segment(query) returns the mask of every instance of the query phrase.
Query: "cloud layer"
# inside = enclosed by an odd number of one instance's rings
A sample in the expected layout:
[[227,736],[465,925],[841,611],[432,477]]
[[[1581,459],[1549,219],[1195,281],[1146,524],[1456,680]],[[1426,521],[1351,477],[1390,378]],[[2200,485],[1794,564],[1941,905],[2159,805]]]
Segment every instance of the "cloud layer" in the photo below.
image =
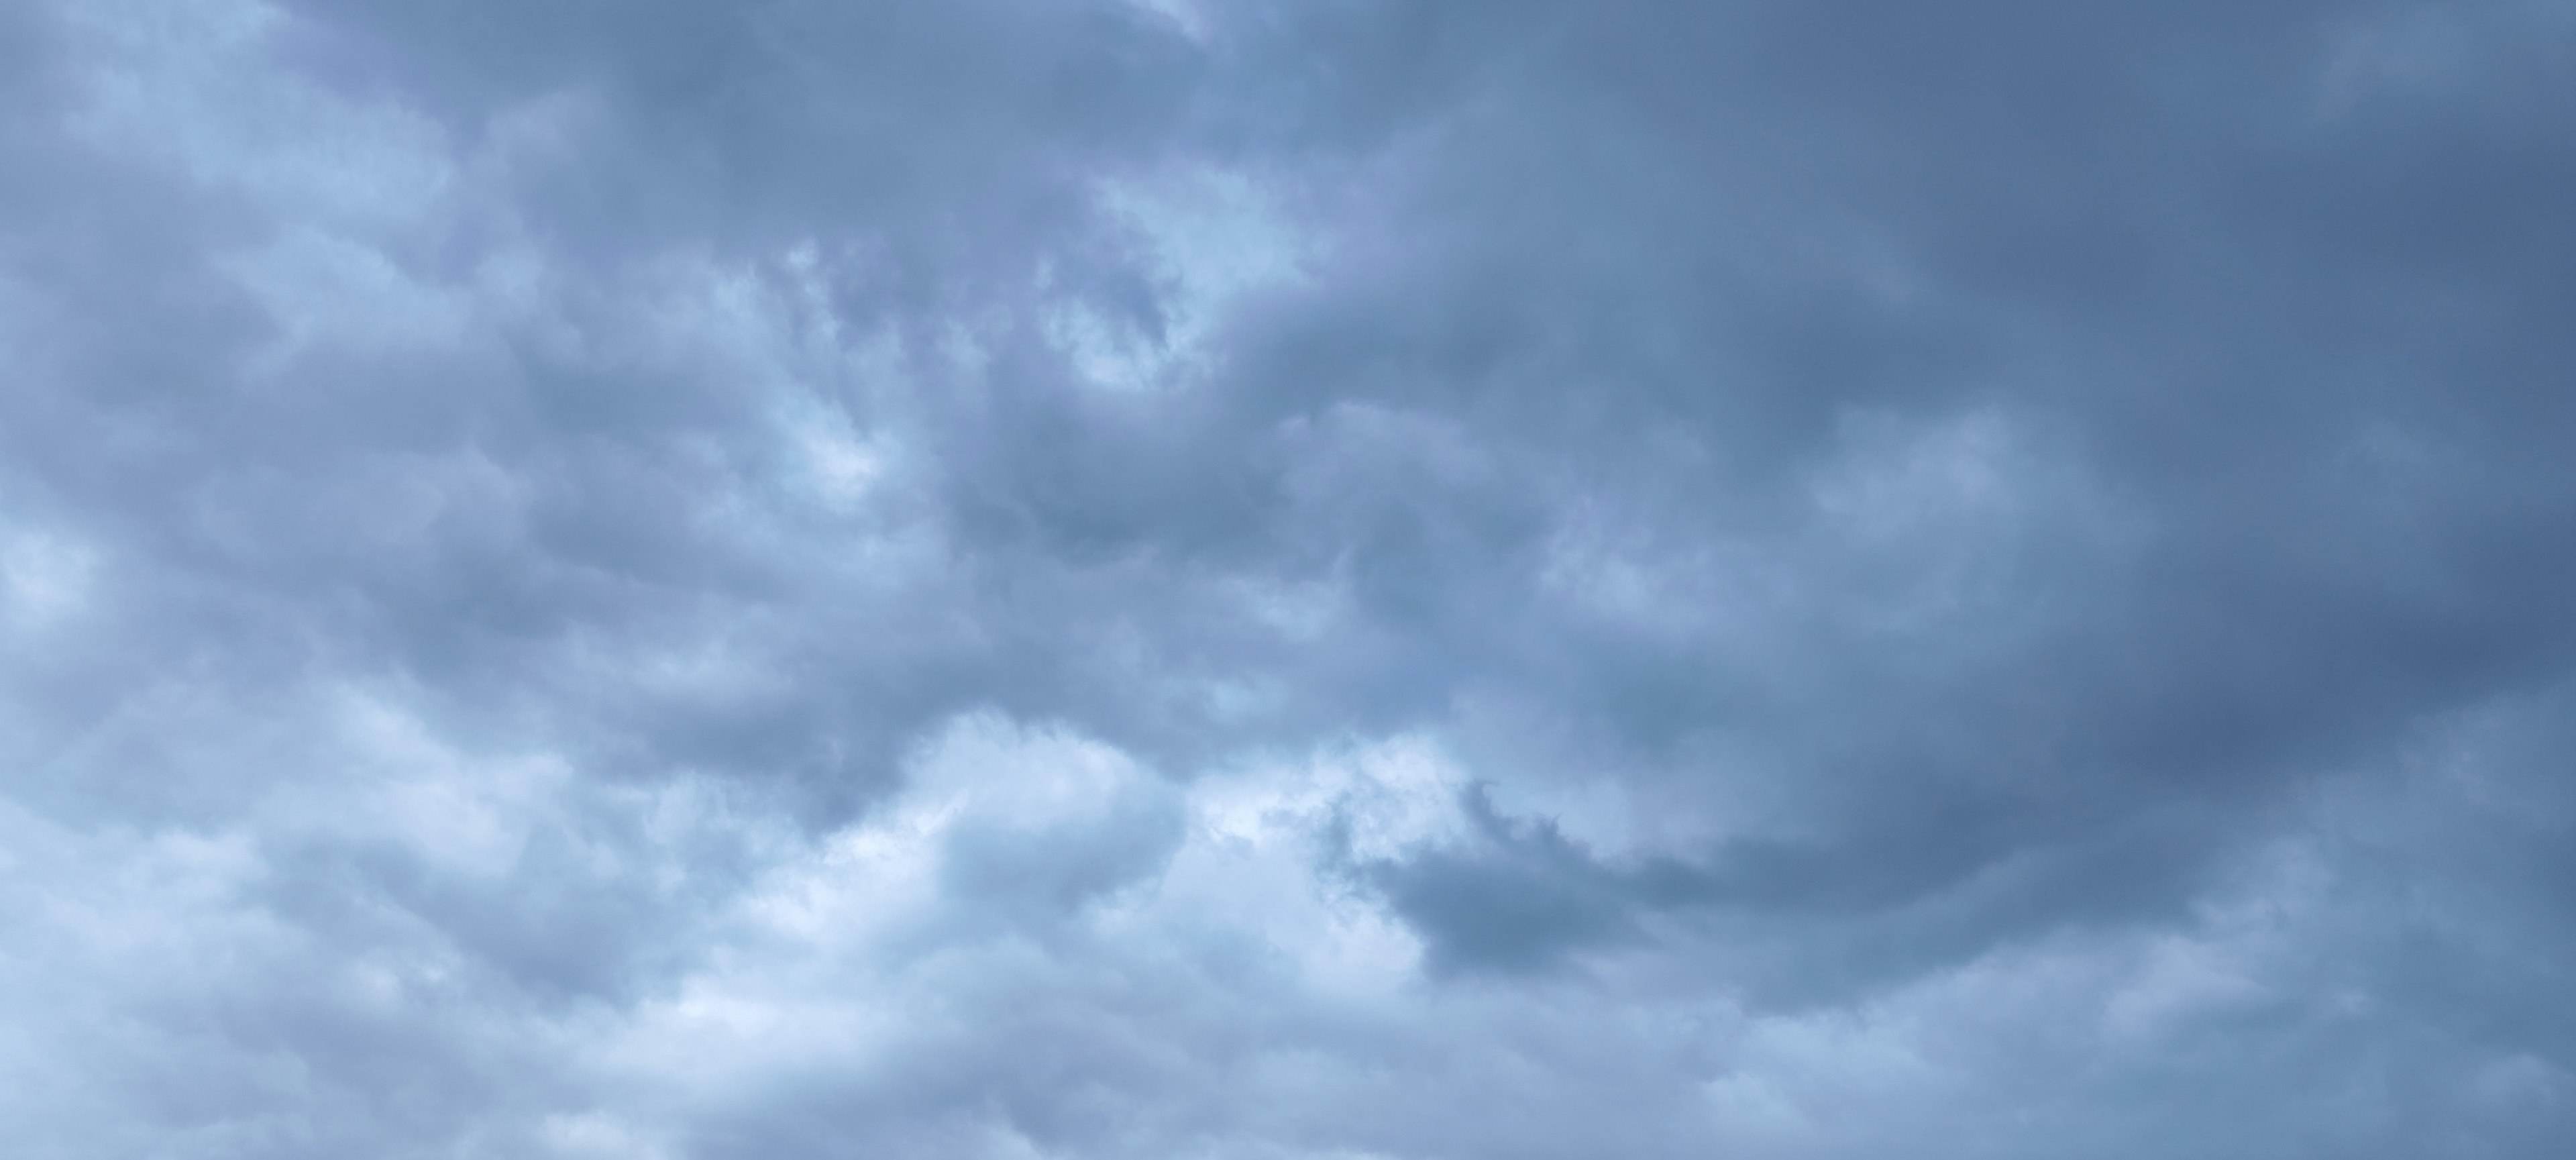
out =
[[0,10],[0,1114],[27,1157],[1207,1158],[2559,1156],[2576,1140],[2576,734],[2576,331],[2576,10],[2561,2],[1777,3],[483,0],[41,0]]

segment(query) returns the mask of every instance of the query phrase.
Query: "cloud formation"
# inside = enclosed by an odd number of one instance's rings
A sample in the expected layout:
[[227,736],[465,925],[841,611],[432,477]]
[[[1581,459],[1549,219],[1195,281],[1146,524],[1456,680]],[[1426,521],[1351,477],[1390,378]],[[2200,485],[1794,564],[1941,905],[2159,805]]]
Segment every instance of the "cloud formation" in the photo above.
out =
[[1238,1158],[2560,1156],[2576,1138],[2576,787],[2566,766],[2576,708],[2576,337],[2576,10],[2561,1],[2166,3],[939,0],[918,2],[38,0],[0,10],[0,1114],[29,1157]]

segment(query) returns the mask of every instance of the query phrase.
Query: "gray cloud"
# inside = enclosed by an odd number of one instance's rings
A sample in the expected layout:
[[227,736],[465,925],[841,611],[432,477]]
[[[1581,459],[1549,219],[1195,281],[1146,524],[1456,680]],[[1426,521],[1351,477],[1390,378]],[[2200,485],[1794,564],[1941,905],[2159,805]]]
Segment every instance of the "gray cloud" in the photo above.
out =
[[2569,362],[2572,13],[2558,2],[2055,5],[1056,2],[444,5],[116,0],[0,12],[0,1063],[0,1112],[33,1156],[1225,1157],[2558,1155],[2576,1131],[2564,725],[2576,636]]

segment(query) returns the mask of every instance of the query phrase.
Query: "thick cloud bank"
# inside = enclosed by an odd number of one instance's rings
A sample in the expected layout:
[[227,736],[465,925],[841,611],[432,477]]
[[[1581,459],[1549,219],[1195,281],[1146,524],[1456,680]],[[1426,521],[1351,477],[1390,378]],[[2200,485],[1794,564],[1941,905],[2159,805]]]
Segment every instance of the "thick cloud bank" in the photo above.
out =
[[1560,1158],[2566,1157],[2576,1135],[2576,8],[2563,1],[1646,0],[29,0],[0,7],[0,1118],[11,1157],[1408,1160]]

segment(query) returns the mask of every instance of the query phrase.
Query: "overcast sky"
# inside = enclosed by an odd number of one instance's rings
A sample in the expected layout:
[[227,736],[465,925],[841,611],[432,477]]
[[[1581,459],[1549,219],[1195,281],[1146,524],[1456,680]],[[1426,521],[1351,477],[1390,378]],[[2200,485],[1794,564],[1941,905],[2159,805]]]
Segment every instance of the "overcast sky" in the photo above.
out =
[[13,0],[0,6],[0,1129],[23,1160],[1390,1160],[2559,1158],[2576,1146],[2576,5],[2566,0]]

